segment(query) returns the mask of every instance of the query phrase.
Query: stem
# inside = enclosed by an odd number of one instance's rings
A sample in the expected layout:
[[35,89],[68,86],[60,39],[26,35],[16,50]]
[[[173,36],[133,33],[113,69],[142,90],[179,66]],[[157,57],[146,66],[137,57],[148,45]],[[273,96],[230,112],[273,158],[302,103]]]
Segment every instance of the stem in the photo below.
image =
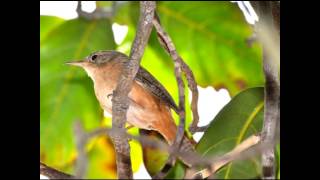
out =
[[173,151],[170,155],[166,163],[167,165],[153,178],[159,179],[163,179],[169,171],[170,169],[173,165],[176,159],[177,153],[175,152],[179,152],[180,146],[184,135],[185,123],[185,95],[184,93],[185,87],[184,83],[182,79],[182,71],[181,73],[182,67],[182,60],[180,56],[179,56],[171,39],[168,34],[164,31],[160,24],[159,17],[155,14],[153,21],[153,23],[157,32],[160,43],[164,48],[170,55],[174,62],[175,71],[175,75],[177,82],[178,86],[179,100],[179,108],[178,114],[180,118],[179,123],[178,130],[177,132],[175,141],[172,146],[173,146]]
[[73,179],[74,177],[70,175],[63,172],[57,170],[48,166],[41,162],[40,163],[40,174],[46,176],[51,179]]
[[276,2],[261,1],[263,2],[252,2],[253,6],[256,10],[260,19],[257,25],[258,33],[258,37],[262,44],[263,48],[263,69],[265,76],[265,101],[264,118],[261,141],[265,144],[271,144],[265,148],[262,154],[262,159],[263,179],[275,179],[275,168],[276,164],[275,159],[275,142],[277,126],[279,125],[280,117],[280,87],[279,68],[280,54],[279,49],[280,40],[279,42],[280,22],[280,5]]
[[[144,52],[145,47],[148,41],[152,28],[152,21],[156,5],[155,1],[140,1],[140,15],[139,22],[136,34],[130,54],[129,60],[120,77],[116,88],[113,93],[112,104],[112,129],[114,129],[114,132],[125,130],[126,116],[129,105],[129,101],[128,94],[131,90],[132,86],[132,83],[139,68],[141,59]],[[130,153],[130,147],[127,138],[120,133],[112,133],[111,138],[113,141],[115,147],[118,177],[120,179],[133,179],[131,164]]]
[[[191,125],[189,129],[192,134],[203,129],[202,127],[198,127],[197,125],[199,121],[198,106],[198,93],[197,84],[193,73],[189,66],[182,59],[177,52],[175,47],[169,35],[165,32],[160,23],[160,19],[158,15],[156,13],[154,19],[153,23],[156,29],[158,37],[159,42],[171,57],[173,59],[175,66],[175,73],[178,84],[179,90],[183,88],[183,92],[184,90],[184,84],[182,88],[180,80],[181,76],[181,70],[183,71],[185,75],[188,82],[188,86],[192,93],[191,108],[193,116],[193,120]],[[183,103],[183,107],[184,105],[184,98],[180,98],[182,94],[179,91],[179,105],[181,109],[180,103]],[[180,99],[183,99],[183,102],[180,102]]]

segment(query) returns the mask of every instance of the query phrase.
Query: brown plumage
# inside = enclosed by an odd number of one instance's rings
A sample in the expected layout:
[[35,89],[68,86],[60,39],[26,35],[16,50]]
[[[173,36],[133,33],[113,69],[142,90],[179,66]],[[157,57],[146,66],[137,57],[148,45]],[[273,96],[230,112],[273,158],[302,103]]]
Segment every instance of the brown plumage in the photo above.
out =
[[[174,122],[170,108],[177,112],[178,108],[170,95],[160,82],[153,77],[148,71],[141,67],[140,67],[135,78],[132,88],[128,95],[130,102],[129,108],[127,112],[127,122],[132,125],[142,129],[150,130],[154,130],[160,133],[170,145],[174,142],[177,130],[177,126]],[[82,61],[73,62],[67,63],[69,64],[79,66],[83,68],[94,82],[94,87],[96,96],[102,108],[106,111],[112,114],[112,93],[116,86],[122,70],[125,64],[128,60],[128,56],[119,52],[113,51],[99,51],[92,54]],[[189,139],[185,137],[183,142],[186,150],[193,150],[193,146]]]

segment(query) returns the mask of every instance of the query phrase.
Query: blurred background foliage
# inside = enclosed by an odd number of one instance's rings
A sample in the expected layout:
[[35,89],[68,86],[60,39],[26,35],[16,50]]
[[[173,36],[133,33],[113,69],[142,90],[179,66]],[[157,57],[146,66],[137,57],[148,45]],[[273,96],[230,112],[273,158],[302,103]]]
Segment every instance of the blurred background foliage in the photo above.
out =
[[[108,19],[92,20],[81,18],[66,20],[51,16],[40,16],[40,155],[40,159],[45,163],[62,171],[73,173],[75,160],[77,156],[72,128],[73,123],[77,119],[81,120],[86,130],[89,131],[100,126],[111,126],[111,119],[103,117],[103,113],[95,97],[92,82],[82,70],[64,65],[67,61],[80,59],[97,50],[118,50],[128,54],[135,35],[136,27],[139,16],[139,2],[123,2],[118,4],[114,16]],[[254,43],[252,47],[247,46],[246,39],[252,35],[252,29],[236,4],[228,2],[202,2],[157,2],[157,11],[163,26],[172,39],[179,53],[192,70],[199,85],[203,87],[212,86],[216,89],[226,88],[233,97],[243,90],[252,87],[263,86],[264,80],[261,64],[261,48],[258,43]],[[255,88],[245,92],[240,98],[231,101],[218,115],[197,146],[199,152],[215,155],[229,151],[239,142],[252,133],[258,132],[261,128],[262,116],[262,107],[256,112],[257,103],[263,102],[263,88]],[[142,65],[164,85],[173,97],[178,103],[177,85],[175,80],[172,61],[159,44],[154,29],[142,60]],[[106,137],[98,137],[91,140],[87,147],[89,162],[87,178],[116,178],[115,154],[110,140]],[[219,177],[254,177],[260,173],[256,170],[260,162],[257,158],[242,166],[236,163],[222,169]],[[146,167],[151,174],[161,167],[167,155],[152,150],[143,157]],[[137,171],[142,161],[142,149],[138,142],[130,141],[131,147],[133,170]],[[128,26],[128,33],[123,42],[117,46],[115,42],[112,27],[114,23]],[[169,175],[169,177],[180,177],[183,170],[183,164],[178,164]],[[97,7],[108,8],[112,7],[112,2],[97,2]],[[187,124],[191,123],[191,113],[189,103],[186,103],[187,112]],[[139,133],[138,129],[132,128],[129,133],[135,134]],[[255,118],[247,120],[253,112],[257,113]],[[224,143],[219,143],[224,139],[230,139]],[[212,146],[216,143],[220,145],[212,149]],[[160,163],[150,163],[156,159]],[[176,121],[178,116],[174,114]],[[244,125],[247,129],[243,130]]]

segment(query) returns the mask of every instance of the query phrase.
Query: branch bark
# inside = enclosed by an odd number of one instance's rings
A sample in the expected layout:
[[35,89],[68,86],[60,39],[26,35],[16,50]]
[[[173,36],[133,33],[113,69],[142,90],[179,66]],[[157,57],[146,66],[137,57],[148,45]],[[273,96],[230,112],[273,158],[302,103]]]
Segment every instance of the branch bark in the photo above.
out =
[[78,154],[76,162],[75,173],[75,177],[78,179],[83,179],[86,173],[88,162],[85,150],[85,146],[87,142],[88,138],[87,134],[84,131],[82,125],[79,120],[76,120],[74,125],[74,129],[76,144]]
[[67,174],[63,172],[57,170],[48,166],[41,162],[40,163],[40,174],[45,176],[49,178],[50,179],[73,179],[74,177],[74,176]]
[[263,68],[265,76],[265,97],[264,120],[262,132],[262,143],[272,144],[262,152],[263,179],[275,179],[275,165],[276,167],[275,158],[275,147],[276,129],[279,124],[280,120],[280,80],[279,76],[280,58],[279,36],[280,28],[280,5],[278,2],[261,1],[257,2],[251,2],[257,13],[260,19],[257,25],[258,38],[262,44],[263,48]]
[[[202,131],[204,127],[198,127],[197,125],[199,121],[198,106],[198,93],[197,84],[193,73],[189,66],[182,59],[177,52],[175,47],[169,35],[165,32],[160,23],[160,19],[158,15],[156,13],[153,22],[157,32],[159,42],[171,57],[173,59],[175,66],[175,74],[178,84],[179,89],[179,107],[185,109],[184,107],[184,103],[185,98],[181,95],[180,89],[184,91],[184,86],[183,82],[181,78],[181,70],[183,71],[185,75],[188,82],[188,86],[192,93],[191,108],[193,116],[193,120],[191,125],[189,129],[192,134],[198,131]],[[183,108],[181,105],[180,107],[180,103],[183,103]],[[184,101],[180,102],[181,97]],[[181,80],[182,82],[180,82],[180,78]]]
[[[123,131],[126,120],[126,115],[129,104],[128,94],[132,87],[132,83],[139,68],[141,59],[144,52],[144,49],[148,41],[152,28],[152,22],[156,5],[155,1],[140,1],[140,15],[139,22],[135,38],[130,53],[129,60],[120,77],[116,88],[113,93],[112,104],[112,127],[115,131],[112,132]],[[123,179],[133,179],[131,164],[130,155],[130,149],[127,138],[120,133],[112,133],[111,138],[113,141],[115,147],[118,178]]]
[[[182,60],[180,56],[179,56],[171,39],[168,34],[164,31],[160,24],[160,22],[159,17],[155,14],[154,18],[153,19],[153,25],[154,25],[157,32],[160,43],[164,48],[170,55],[174,62],[175,71],[174,71],[178,86],[179,100],[179,109],[178,114],[180,119],[175,141],[173,145],[173,151],[170,155],[168,159],[166,164],[172,167],[176,159],[177,153],[174,152],[179,152],[179,149],[184,135],[185,123],[185,92],[184,94],[185,86],[182,77],[181,73],[182,67]],[[166,168],[168,167],[166,166],[153,178],[159,179],[163,179],[168,172],[170,168]]]

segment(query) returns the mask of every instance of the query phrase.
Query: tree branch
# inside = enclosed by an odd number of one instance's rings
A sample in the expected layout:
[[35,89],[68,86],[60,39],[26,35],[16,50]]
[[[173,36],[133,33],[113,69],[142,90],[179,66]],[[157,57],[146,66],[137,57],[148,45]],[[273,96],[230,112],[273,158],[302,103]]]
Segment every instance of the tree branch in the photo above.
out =
[[[183,71],[185,75],[188,82],[188,86],[192,93],[191,110],[192,108],[193,119],[192,123],[189,129],[192,134],[200,130],[204,130],[197,126],[199,120],[198,107],[198,93],[197,84],[193,73],[189,66],[184,62],[177,52],[175,47],[169,35],[165,32],[160,23],[160,19],[158,15],[156,13],[155,16],[153,23],[157,31],[158,39],[160,43],[171,57],[174,61],[175,67],[175,73],[178,84],[179,86],[179,80],[180,82],[181,75],[177,76],[177,71],[179,75],[181,70]],[[180,93],[179,95],[179,104],[180,102]]]
[[[163,45],[165,50],[169,53],[174,62],[175,71],[174,71],[178,86],[179,100],[179,110],[178,112],[180,119],[175,141],[172,146],[173,146],[173,152],[171,152],[166,164],[170,165],[170,167],[172,167],[176,159],[177,152],[179,152],[179,149],[184,135],[185,123],[185,96],[184,92],[185,86],[182,78],[181,71],[182,67],[181,58],[178,54],[172,41],[168,34],[164,31],[160,24],[159,17],[155,14],[154,18],[153,19],[153,25],[154,25],[158,35],[158,41],[159,39],[161,45]],[[156,174],[154,178],[159,179],[163,179],[168,172],[169,170],[166,166],[157,174]]]
[[186,77],[188,82],[188,86],[192,93],[191,108],[193,116],[193,119],[191,124],[189,128],[190,131],[193,135],[195,132],[204,131],[205,131],[204,128],[206,129],[206,127],[205,126],[201,127],[198,127],[199,118],[198,109],[198,90],[196,81],[192,71],[188,65],[181,59],[183,58],[178,58],[177,60],[181,65],[182,70],[184,73]]
[[262,133],[262,143],[272,144],[262,152],[263,179],[275,179],[275,142],[277,127],[279,125],[280,117],[280,80],[279,76],[280,58],[279,38],[280,26],[280,4],[277,4],[277,2],[261,1],[259,2],[252,2],[260,19],[257,25],[258,38],[262,44],[263,48],[263,68],[265,76],[265,98],[264,119]]
[[[115,131],[115,132],[119,131],[124,130],[124,126],[126,121],[126,115],[129,104],[128,94],[132,87],[132,83],[139,68],[141,59],[144,52],[144,49],[148,41],[152,28],[152,21],[156,5],[155,1],[140,1],[140,15],[139,22],[135,38],[130,53],[129,60],[120,77],[116,88],[113,93],[112,104],[112,127]],[[130,149],[127,138],[123,137],[121,134],[113,133],[112,132],[111,137],[115,147],[117,167],[118,178],[123,179],[133,179],[131,164],[130,155]]]
[[72,176],[63,172],[57,170],[48,166],[41,162],[40,163],[40,174],[46,176],[51,179],[72,179],[75,177],[73,176]]
[[[195,171],[189,171],[195,173],[187,174],[186,178],[197,177],[199,174],[202,178],[207,177],[215,173],[219,169],[234,160],[247,158],[252,156],[254,154],[251,152],[243,152],[256,144],[257,144],[260,139],[260,135],[254,135],[245,140],[234,149],[228,153],[224,155],[217,158],[212,158],[208,157],[204,158],[196,152],[183,152],[181,151],[177,152],[177,156],[184,158],[188,158],[190,163],[194,166],[201,165],[205,165],[209,167],[209,168],[196,173]],[[114,129],[106,128],[98,128],[92,131],[87,133],[83,131],[82,126],[79,121],[76,121],[75,128],[77,136],[77,147],[80,147],[84,150],[78,150],[78,152],[84,151],[85,143],[91,138],[96,136],[110,134],[114,133],[119,134],[126,138],[134,139],[140,142],[144,146],[146,146],[157,149],[170,152],[174,151],[173,147],[162,141],[157,139],[151,138],[148,136],[143,135],[137,136],[133,136],[129,134],[125,131],[117,131],[113,133]],[[56,170],[47,166],[40,162],[40,174],[47,176],[54,179],[63,179],[74,178],[78,179],[83,178],[85,171],[87,161],[83,161],[77,160],[76,170],[76,174],[79,174],[79,169],[83,169],[82,175],[76,175],[75,177]],[[81,159],[86,159],[86,157],[79,157],[81,156],[85,156],[85,152],[79,153],[78,158]],[[257,148],[252,150],[257,152]]]

